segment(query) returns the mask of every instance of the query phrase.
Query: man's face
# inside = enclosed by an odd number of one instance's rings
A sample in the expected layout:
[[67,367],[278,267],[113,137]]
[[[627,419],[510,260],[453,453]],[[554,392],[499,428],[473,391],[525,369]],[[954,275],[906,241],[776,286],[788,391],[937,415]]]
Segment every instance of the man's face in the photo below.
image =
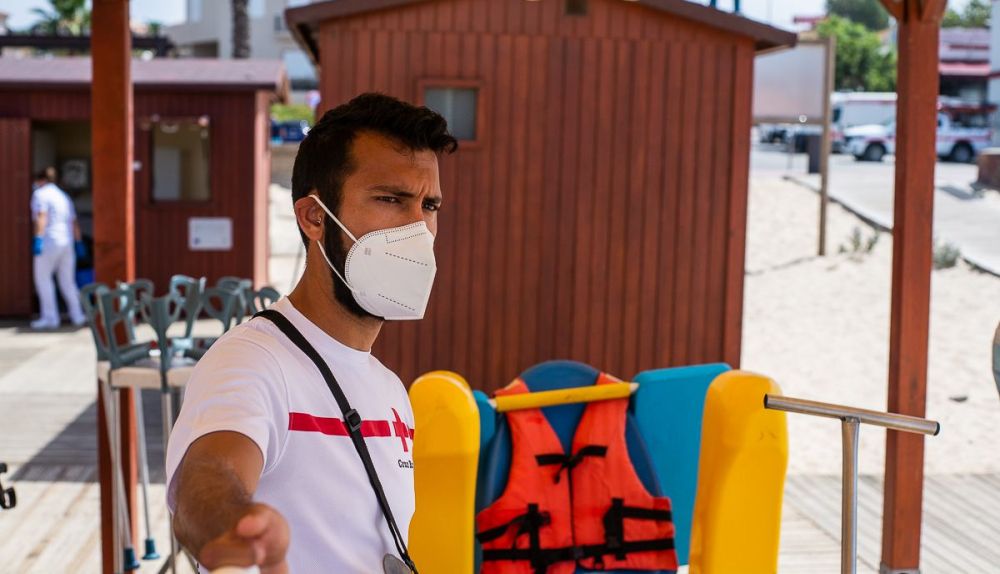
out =
[[[432,234],[437,234],[437,211],[442,199],[436,154],[430,150],[412,151],[401,147],[392,140],[378,134],[362,132],[354,139],[351,155],[354,171],[344,180],[339,206],[330,206],[343,224],[358,238],[370,232],[425,221]],[[325,216],[324,244],[334,266],[342,273],[352,241],[336,224]],[[338,302],[355,315],[365,318],[374,316],[359,306],[350,291],[331,271],[335,297]]]
[[[377,134],[362,132],[354,139],[351,154],[355,169],[344,181],[339,208],[335,213],[344,225],[357,237],[373,231],[402,226],[423,220],[434,235],[437,231],[437,211],[442,199],[436,155],[431,150],[411,151],[400,147],[390,139]],[[350,240],[345,234],[344,238],[350,246]]]

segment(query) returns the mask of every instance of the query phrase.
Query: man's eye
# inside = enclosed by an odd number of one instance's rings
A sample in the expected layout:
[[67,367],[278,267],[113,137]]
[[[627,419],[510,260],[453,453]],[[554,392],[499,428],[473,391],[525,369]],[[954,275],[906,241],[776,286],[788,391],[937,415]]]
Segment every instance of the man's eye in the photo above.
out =
[[440,204],[429,202],[425,202],[423,208],[428,211],[434,212],[438,211],[440,208]]
[[392,196],[378,196],[377,200],[389,203],[400,203],[400,202],[399,198]]

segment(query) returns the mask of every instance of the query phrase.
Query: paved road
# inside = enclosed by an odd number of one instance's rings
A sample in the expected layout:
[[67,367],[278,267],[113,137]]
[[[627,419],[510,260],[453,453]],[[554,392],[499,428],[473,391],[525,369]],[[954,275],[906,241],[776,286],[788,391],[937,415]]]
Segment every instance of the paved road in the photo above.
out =
[[[952,244],[959,249],[963,259],[1000,276],[1000,194],[990,191],[977,195],[970,186],[977,176],[976,165],[938,162],[935,172],[934,234],[939,241]],[[850,155],[832,155],[831,160],[830,183],[830,197],[862,217],[885,229],[892,229],[893,215],[894,158],[890,156],[882,163],[856,162]],[[751,158],[752,174],[762,176],[784,174],[792,176],[796,181],[818,188],[819,176],[806,174],[806,159],[804,155],[796,155],[790,162],[787,154],[773,147],[759,145],[754,148]]]

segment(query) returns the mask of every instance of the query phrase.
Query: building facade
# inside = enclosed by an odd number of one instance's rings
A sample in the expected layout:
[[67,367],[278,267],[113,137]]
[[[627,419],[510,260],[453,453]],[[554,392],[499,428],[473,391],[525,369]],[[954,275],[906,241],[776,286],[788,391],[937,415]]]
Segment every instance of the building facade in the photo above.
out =
[[[286,8],[307,4],[310,0],[248,0],[248,11],[250,26],[250,58],[278,59],[283,61],[293,90],[293,100],[304,101],[304,92],[316,88],[316,74],[306,55],[295,42],[285,25],[284,12]],[[233,45],[232,2],[219,0],[186,0],[186,22],[166,27],[164,33],[174,42],[181,57],[217,58],[231,59]]]
[[[132,62],[134,90],[134,187],[136,276],[151,279],[161,293],[174,273],[206,278],[211,282],[228,275],[251,278],[258,287],[268,282],[268,186],[270,181],[269,110],[273,101],[286,99],[287,83],[280,61],[156,59]],[[0,174],[0,251],[7,271],[0,276],[0,317],[27,317],[34,311],[31,251],[32,231],[29,205],[33,172],[51,165],[59,169],[59,183],[74,201],[85,242],[92,236],[94,213],[103,207],[92,202],[91,163],[91,61],[87,58],[16,59],[0,57]]]

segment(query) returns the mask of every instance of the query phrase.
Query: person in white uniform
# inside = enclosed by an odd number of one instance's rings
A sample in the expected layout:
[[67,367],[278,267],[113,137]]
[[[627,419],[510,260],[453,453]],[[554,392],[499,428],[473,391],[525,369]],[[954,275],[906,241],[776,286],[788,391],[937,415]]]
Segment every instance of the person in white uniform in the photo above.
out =
[[300,144],[293,171],[292,194],[294,212],[307,252],[305,273],[290,295],[220,338],[197,364],[186,388],[183,406],[170,437],[167,456],[168,500],[176,536],[206,571],[225,566],[258,566],[263,573],[356,573],[416,571],[405,545],[414,508],[413,467],[414,420],[407,393],[399,378],[370,353],[384,320],[422,318],[436,271],[433,247],[441,198],[437,155],[454,151],[458,145],[440,114],[379,94],[364,94],[326,113]]
[[30,323],[33,329],[52,329],[61,325],[53,278],[56,277],[72,323],[76,326],[84,325],[86,319],[82,310],[75,281],[76,255],[79,249],[81,236],[72,199],[55,184],[56,172],[54,168],[48,167],[35,175],[34,188],[30,204],[34,223],[33,256],[33,267],[34,281],[40,305],[40,318]]

